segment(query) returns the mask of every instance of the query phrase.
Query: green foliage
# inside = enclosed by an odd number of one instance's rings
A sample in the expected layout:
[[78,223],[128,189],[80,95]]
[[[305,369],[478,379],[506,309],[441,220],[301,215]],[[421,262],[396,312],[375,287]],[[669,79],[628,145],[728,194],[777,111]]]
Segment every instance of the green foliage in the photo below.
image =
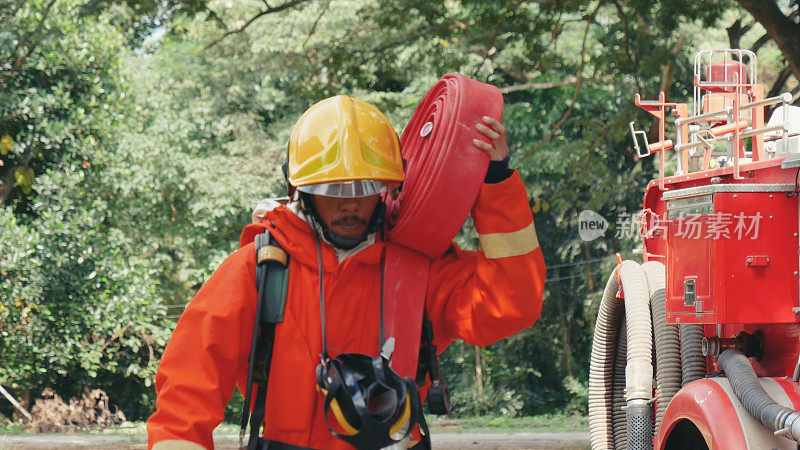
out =
[[126,95],[119,83],[118,62],[122,34],[103,19],[77,14],[82,3],[73,1],[23,2],[16,7],[4,7],[0,12],[0,20],[11,25],[0,34],[3,65],[0,77],[5,83],[0,100],[0,134],[13,144],[2,156],[0,170],[0,231],[0,298],[5,299],[0,306],[0,383],[17,389],[32,389],[35,397],[43,386],[63,386],[62,394],[70,395],[89,385],[98,386],[115,377],[128,379],[128,385],[110,389],[113,401],[129,401],[114,395],[130,386],[149,387],[157,365],[157,351],[165,345],[169,332],[162,323],[165,312],[145,265],[131,258],[127,232],[109,225],[116,212],[100,193],[106,188],[96,171],[113,150],[107,143],[117,121],[119,101]]
[[0,39],[0,83],[4,87],[0,93],[0,136],[13,143],[0,159],[0,205],[13,204],[19,213],[29,206],[35,177],[51,169],[74,172],[96,147],[101,134],[107,130],[111,105],[115,100],[118,91],[114,74],[117,55],[120,50],[118,30],[99,21],[77,17],[78,1],[22,2],[16,7],[7,6],[0,9],[0,19],[3,23]]
[[0,369],[0,382],[15,388],[37,388],[67,383],[74,389],[80,386],[101,384],[96,378],[117,373],[133,379],[151,380],[157,364],[153,351],[166,343],[169,334],[155,322],[166,313],[162,305],[153,301],[153,286],[135,265],[128,262],[124,249],[125,236],[102,226],[112,212],[86,188],[93,182],[81,173],[62,174],[49,172],[38,177],[36,188],[40,195],[32,208],[36,215],[27,225],[20,223],[8,209],[0,209],[0,222],[4,231],[0,236],[0,247],[14,249],[0,260],[0,296],[11,301],[0,305],[0,357],[5,362]]
[[158,297],[183,306],[228,253],[237,246],[239,233],[248,220],[253,201],[280,192],[280,166],[283,156],[283,146],[271,146],[256,113],[258,80],[254,70],[235,59],[217,58],[201,52],[198,45],[180,38],[165,43],[157,54],[129,55],[124,59],[123,76],[131,85],[126,104],[126,118],[113,139],[117,151],[104,158],[102,175],[108,188],[106,195],[112,209],[118,212],[109,221],[115,226],[135,234],[134,253],[147,257],[149,268],[159,283]]

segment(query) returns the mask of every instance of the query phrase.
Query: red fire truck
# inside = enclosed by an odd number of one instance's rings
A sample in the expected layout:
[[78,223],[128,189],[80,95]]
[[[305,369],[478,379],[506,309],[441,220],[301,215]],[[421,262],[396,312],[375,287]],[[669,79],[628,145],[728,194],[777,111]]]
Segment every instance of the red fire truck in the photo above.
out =
[[[621,261],[608,280],[597,317],[592,349],[589,388],[590,439],[593,449],[647,448],[668,449],[797,449],[800,438],[800,275],[800,207],[800,108],[791,106],[793,99],[789,93],[765,99],[764,86],[757,83],[756,55],[746,50],[701,51],[695,58],[693,104],[666,102],[663,92],[656,101],[642,101],[637,94],[636,104],[657,118],[658,141],[649,143],[647,133],[631,128],[635,148],[641,158],[655,153],[659,161],[659,177],[648,184],[640,217],[643,240],[643,262]],[[674,138],[666,137],[666,128],[675,129]],[[764,120],[766,110],[774,109],[768,122]]]

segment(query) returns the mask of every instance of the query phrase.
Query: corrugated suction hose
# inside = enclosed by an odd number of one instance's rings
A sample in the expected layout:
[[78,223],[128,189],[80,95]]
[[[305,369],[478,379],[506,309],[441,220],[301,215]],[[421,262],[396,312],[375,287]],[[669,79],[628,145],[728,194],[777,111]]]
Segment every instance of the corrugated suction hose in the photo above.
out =
[[624,315],[624,305],[622,300],[615,298],[619,289],[619,284],[613,272],[607,282],[599,308],[594,330],[590,362],[589,385],[589,416],[590,438],[592,449],[614,449],[614,437],[612,429],[609,425],[612,421],[612,398],[616,347],[621,319]]
[[610,425],[614,418],[613,405],[614,365],[619,329],[623,307],[625,316],[627,339],[627,360],[625,372],[626,432],[625,439],[629,448],[652,448],[652,413],[648,403],[652,396],[652,332],[649,303],[649,290],[646,275],[638,263],[631,261],[624,261],[619,269],[625,300],[621,301],[615,298],[619,288],[615,273],[610,277],[603,295],[595,327],[590,368],[589,389],[590,439],[593,449],[614,449],[615,434],[618,441],[622,439],[622,432],[615,433]]
[[625,391],[625,371],[627,360],[627,335],[625,318],[623,315],[619,330],[614,367],[612,387],[612,419],[613,437],[614,449],[620,449],[627,448],[627,432]]
[[747,357],[739,349],[726,349],[718,358],[718,363],[726,375],[737,397],[748,412],[758,419],[761,423],[775,431],[780,431],[788,437],[796,441],[800,441],[800,412],[782,406],[773,400],[761,385]]
[[497,87],[470,79],[458,74],[448,74],[435,84],[419,104],[400,138],[403,158],[407,161],[405,182],[397,199],[386,198],[389,223],[388,239],[433,257],[439,256],[447,250],[466,219],[482,185],[489,162],[488,155],[472,145],[472,139],[488,140],[475,127],[484,115],[501,120],[503,108],[503,97]]
[[[615,274],[611,275],[605,289],[594,331],[589,383],[589,408],[590,438],[592,449],[650,449],[669,403],[682,385],[688,382],[682,373],[688,371],[692,380],[704,377],[706,367],[700,344],[703,336],[702,325],[677,327],[666,322],[665,287],[665,269],[662,263],[648,262],[641,266],[631,261],[625,261],[619,268],[625,302],[616,298],[620,287]],[[657,407],[654,428],[651,405],[653,368],[652,362],[654,336],[657,371]]]
[[680,326],[680,337],[682,376],[682,385],[684,386],[693,381],[704,378],[707,370],[706,358],[702,353],[702,340],[704,336],[703,325],[695,324],[685,324]]

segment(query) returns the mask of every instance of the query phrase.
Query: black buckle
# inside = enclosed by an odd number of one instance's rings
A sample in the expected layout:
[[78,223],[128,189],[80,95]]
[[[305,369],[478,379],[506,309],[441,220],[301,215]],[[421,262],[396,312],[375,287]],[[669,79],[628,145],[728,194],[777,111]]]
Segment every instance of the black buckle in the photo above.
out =
[[449,392],[449,388],[445,382],[437,380],[433,382],[428,392],[427,401],[428,399],[428,408],[430,413],[436,415],[445,415],[449,414],[451,407]]

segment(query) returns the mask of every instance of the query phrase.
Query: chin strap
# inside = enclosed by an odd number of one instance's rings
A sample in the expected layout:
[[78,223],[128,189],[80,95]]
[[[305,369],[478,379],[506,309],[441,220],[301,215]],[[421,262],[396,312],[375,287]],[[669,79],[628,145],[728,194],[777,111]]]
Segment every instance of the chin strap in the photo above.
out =
[[343,250],[351,250],[366,240],[370,234],[376,231],[383,224],[386,211],[386,206],[381,199],[378,203],[371,217],[366,230],[362,236],[356,238],[352,238],[341,236],[330,230],[320,216],[316,207],[310,194],[301,192],[300,197],[303,210],[307,213],[318,226],[324,238],[333,245]]

